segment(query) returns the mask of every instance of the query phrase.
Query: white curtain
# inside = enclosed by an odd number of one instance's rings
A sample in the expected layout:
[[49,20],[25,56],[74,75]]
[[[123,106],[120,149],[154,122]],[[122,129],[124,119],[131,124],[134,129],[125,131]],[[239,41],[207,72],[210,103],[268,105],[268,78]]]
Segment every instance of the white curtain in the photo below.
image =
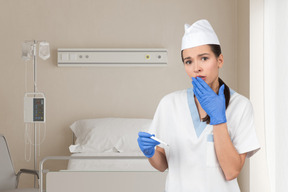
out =
[[288,10],[288,0],[264,0],[264,99],[265,121],[265,130],[267,158],[269,175],[271,187],[271,192],[288,192],[288,127],[287,123],[288,117]]

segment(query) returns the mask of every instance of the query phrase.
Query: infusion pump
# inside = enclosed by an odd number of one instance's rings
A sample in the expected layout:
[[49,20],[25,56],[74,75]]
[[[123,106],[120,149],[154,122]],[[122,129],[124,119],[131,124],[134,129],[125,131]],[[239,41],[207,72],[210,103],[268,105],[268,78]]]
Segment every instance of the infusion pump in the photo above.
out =
[[46,100],[44,94],[45,93],[26,93],[24,97],[24,122],[27,123],[45,123],[46,121]]

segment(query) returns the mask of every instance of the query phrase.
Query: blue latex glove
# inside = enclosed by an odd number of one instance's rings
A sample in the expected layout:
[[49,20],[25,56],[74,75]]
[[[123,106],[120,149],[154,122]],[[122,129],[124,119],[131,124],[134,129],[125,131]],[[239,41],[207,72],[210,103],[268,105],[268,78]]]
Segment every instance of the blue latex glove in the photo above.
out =
[[224,84],[220,87],[218,96],[215,92],[214,92],[204,80],[200,78],[196,78],[192,77],[193,90],[201,106],[210,117],[210,123],[211,125],[215,125],[227,122],[226,118],[225,109],[226,111],[225,101],[224,88]]
[[152,139],[149,137],[155,136],[154,134],[152,135],[146,132],[139,132],[138,135],[139,136],[137,140],[138,142],[138,144],[141,150],[146,157],[150,158],[154,155],[155,151],[155,146],[160,144],[159,142]]

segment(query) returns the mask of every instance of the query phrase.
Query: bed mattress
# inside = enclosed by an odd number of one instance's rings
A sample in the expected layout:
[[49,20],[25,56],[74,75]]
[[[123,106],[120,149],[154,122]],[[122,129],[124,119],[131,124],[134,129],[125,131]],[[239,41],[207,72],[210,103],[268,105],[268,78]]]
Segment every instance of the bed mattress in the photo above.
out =
[[[85,159],[81,160],[77,159],[71,159],[69,160],[67,169],[73,171],[157,171],[156,169],[151,166],[147,158],[145,158],[142,154],[121,153],[95,153],[88,152],[84,153],[76,153],[71,155],[74,156],[94,156],[99,157],[108,156],[113,158],[105,159],[97,159],[93,160],[89,159]],[[137,157],[142,157],[144,158],[136,159],[122,159],[119,157],[129,157],[127,156],[132,157],[130,156]]]

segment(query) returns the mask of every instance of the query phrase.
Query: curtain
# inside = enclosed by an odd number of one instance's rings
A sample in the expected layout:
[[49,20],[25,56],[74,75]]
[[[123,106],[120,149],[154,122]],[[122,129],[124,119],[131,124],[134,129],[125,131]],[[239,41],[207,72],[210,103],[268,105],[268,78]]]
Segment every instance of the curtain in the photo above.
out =
[[288,186],[288,127],[286,122],[288,118],[288,10],[288,0],[264,0],[264,99],[265,121],[265,130],[266,146],[268,169],[271,186],[271,192],[287,192]]

